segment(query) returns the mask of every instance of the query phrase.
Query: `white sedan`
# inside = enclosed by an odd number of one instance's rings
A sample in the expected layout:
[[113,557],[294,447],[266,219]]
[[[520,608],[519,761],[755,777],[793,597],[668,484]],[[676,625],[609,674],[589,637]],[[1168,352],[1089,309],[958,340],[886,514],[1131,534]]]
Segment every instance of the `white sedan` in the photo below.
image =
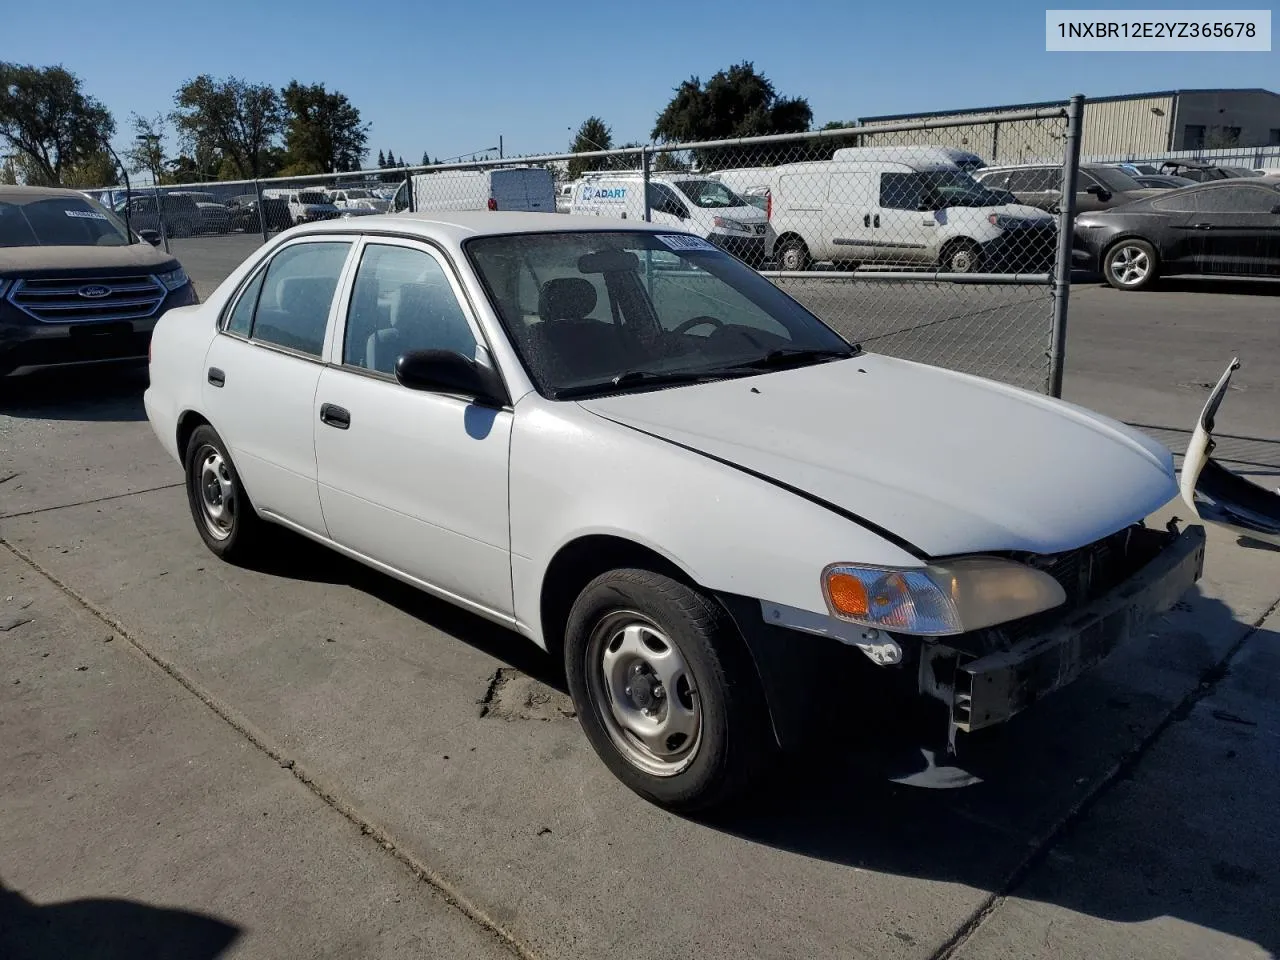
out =
[[[1204,528],[1148,529],[1142,519],[1178,494],[1170,451],[1124,425],[1062,402],[982,379],[861,351],[747,266],[699,237],[629,220],[482,212],[364,217],[292,228],[261,248],[199,306],[170,310],[155,329],[146,412],[161,443],[185,467],[192,518],[207,547],[230,562],[250,562],[278,524],[519,632],[562,660],[581,723],[598,755],[631,789],[670,808],[704,808],[738,794],[778,751],[846,729],[889,730],[916,704],[937,712],[936,743],[952,749],[1078,676],[1190,587],[1201,574]],[[893,692],[903,713],[885,714],[881,692]]]

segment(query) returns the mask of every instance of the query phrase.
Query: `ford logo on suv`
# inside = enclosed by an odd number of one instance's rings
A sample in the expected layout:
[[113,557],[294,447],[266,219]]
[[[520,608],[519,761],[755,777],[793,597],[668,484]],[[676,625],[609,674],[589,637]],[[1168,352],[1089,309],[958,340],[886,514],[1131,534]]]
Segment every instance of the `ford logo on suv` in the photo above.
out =
[[111,292],[109,287],[101,285],[89,285],[79,288],[78,293],[80,297],[91,299],[99,299],[108,296]]

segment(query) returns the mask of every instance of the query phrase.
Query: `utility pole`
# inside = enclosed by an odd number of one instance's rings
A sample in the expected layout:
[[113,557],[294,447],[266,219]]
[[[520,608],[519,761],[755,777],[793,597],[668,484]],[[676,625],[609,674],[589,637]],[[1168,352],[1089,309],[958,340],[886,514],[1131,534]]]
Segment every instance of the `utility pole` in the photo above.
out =
[[501,134],[499,137],[498,153],[499,151],[499,159],[503,159],[504,155],[503,148],[503,138]]

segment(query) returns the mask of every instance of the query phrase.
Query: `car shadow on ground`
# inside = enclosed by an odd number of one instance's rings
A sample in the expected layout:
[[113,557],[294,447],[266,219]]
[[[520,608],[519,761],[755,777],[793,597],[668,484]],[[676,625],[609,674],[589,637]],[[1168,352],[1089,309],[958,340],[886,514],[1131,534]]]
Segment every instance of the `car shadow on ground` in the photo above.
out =
[[70,958],[93,958],[97,960],[159,960],[170,957],[185,960],[217,960],[242,936],[242,928],[212,916],[186,910],[158,907],[132,900],[109,898],[75,900],[38,905],[18,892],[0,885],[0,956],[26,960],[66,960]]
[[147,419],[142,397],[148,383],[148,371],[145,363],[127,366],[107,366],[68,370],[43,371],[24,376],[0,380],[0,417],[40,420],[106,422],[138,422]]
[[[1280,951],[1280,916],[1263,909],[1243,909],[1230,877],[1251,877],[1250,868],[1223,864],[1220,846],[1202,827],[1204,811],[1176,796],[1144,813],[1149,831],[1123,840],[1126,848],[1177,839],[1181,852],[1164,871],[1134,868],[1102,849],[1086,875],[1024,888],[1030,869],[1048,859],[1044,837],[1068,838],[1092,803],[1091,791],[1120,765],[1119,784],[1132,776],[1125,759],[1171,708],[1170,702],[1089,675],[1006,725],[962,743],[961,764],[983,782],[958,790],[925,790],[888,781],[904,769],[904,758],[919,758],[918,746],[902,736],[899,719],[887,713],[869,722],[863,735],[837,737],[782,760],[777,770],[743,804],[714,816],[691,818],[703,827],[795,854],[865,870],[962,884],[994,894],[1015,893],[1116,922],[1134,923],[1168,915]],[[352,586],[564,693],[563,667],[524,638],[292,534],[255,567],[268,574]],[[1178,648],[1154,653],[1162,663],[1182,666],[1184,687],[1208,692],[1217,674],[1205,633],[1238,629],[1228,606],[1198,595],[1197,634],[1175,631],[1170,640]],[[1217,809],[1212,822],[1223,832],[1234,822],[1249,822],[1267,844],[1280,837],[1280,804],[1263,805],[1242,789],[1230,797],[1241,809]],[[1280,636],[1263,630],[1250,643],[1280,645]]]
[[1222,276],[1176,276],[1156,280],[1151,286],[1150,290],[1168,293],[1188,293],[1280,297],[1280,282],[1270,277],[1242,278]]

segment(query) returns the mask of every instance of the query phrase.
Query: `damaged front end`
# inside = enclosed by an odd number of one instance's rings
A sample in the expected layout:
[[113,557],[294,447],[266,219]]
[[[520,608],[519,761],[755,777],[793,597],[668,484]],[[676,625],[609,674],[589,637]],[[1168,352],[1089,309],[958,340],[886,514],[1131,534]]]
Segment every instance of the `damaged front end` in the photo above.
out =
[[1228,470],[1210,457],[1217,444],[1213,437],[1216,414],[1226,393],[1232,375],[1241,365],[1239,359],[1233,359],[1217,383],[1200,415],[1186,453],[1179,481],[1181,497],[1195,515],[1206,522],[1224,526],[1243,537],[1280,547],[1280,491],[1271,492]]

